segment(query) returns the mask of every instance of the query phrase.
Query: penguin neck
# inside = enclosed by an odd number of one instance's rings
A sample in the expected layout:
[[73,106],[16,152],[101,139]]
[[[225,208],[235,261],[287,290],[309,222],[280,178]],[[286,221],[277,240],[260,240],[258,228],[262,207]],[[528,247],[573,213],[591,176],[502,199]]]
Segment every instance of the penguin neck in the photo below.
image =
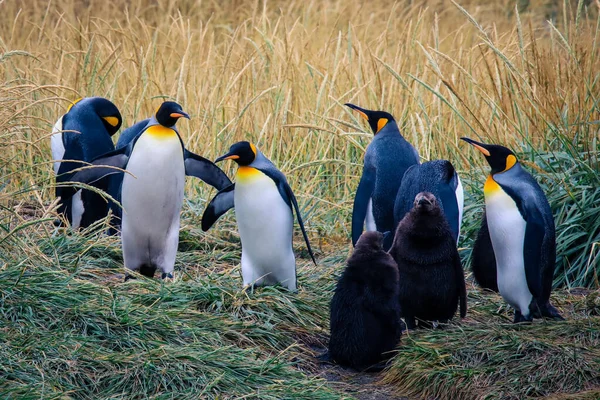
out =
[[251,182],[259,178],[263,175],[261,171],[255,168],[248,165],[249,166],[239,166],[236,175],[236,181],[243,184]]
[[174,129],[163,126],[159,124],[150,126],[146,129],[146,133],[150,136],[157,139],[162,139],[164,140],[177,138],[177,133]]

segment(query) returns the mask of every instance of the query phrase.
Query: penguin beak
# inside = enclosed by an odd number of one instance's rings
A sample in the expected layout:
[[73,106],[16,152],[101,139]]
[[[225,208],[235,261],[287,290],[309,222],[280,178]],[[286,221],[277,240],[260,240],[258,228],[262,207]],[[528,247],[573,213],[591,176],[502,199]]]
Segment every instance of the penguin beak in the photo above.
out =
[[234,160],[239,159],[240,156],[236,154],[230,152],[226,154],[219,157],[215,160],[215,163],[225,160],[230,159]]
[[190,119],[189,115],[183,111],[179,111],[181,112],[175,112],[170,114],[170,117],[175,118],[179,118],[183,117],[189,119]]
[[469,138],[463,137],[460,139],[463,140],[468,143],[472,145],[476,148],[482,153],[486,156],[488,157],[490,156],[490,152],[485,144],[475,141]]
[[369,121],[369,117],[368,114],[370,111],[357,106],[350,103],[345,103],[346,106],[358,112],[365,120]]

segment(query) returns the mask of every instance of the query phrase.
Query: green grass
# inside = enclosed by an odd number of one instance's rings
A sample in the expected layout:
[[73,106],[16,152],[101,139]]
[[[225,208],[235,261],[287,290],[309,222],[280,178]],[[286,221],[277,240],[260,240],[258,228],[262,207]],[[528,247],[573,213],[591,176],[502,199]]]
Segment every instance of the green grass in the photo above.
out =
[[[515,3],[468,0],[460,3],[374,0],[371,6],[342,0],[222,2],[119,0],[83,4],[78,0],[32,1],[20,12],[20,2],[0,2],[0,203],[0,398],[343,398],[360,396],[322,378],[311,351],[327,344],[329,299],[349,250],[349,222],[364,151],[372,136],[364,122],[342,105],[348,102],[392,112],[424,160],[446,157],[457,167],[467,192],[460,250],[467,273],[472,242],[479,226],[483,202],[482,187],[489,169],[482,156],[458,140],[463,135],[511,147],[544,188],[553,210],[557,227],[557,259],[553,300],[568,321],[513,327],[509,309],[501,298],[470,286],[468,319],[442,331],[423,331],[404,336],[392,367],[382,377],[392,391],[417,397],[497,399],[548,396],[555,399],[596,399],[600,397],[598,337],[600,312],[600,146],[599,142],[600,22],[596,3],[541,0]],[[72,99],[93,94],[112,99],[124,115],[125,126],[150,115],[164,98],[179,101],[193,117],[178,126],[187,148],[213,160],[237,140],[252,140],[286,175],[297,196],[320,265],[313,267],[297,233],[295,247],[300,255],[298,295],[278,288],[242,290],[239,268],[240,246],[233,215],[226,215],[208,234],[200,231],[201,214],[214,191],[192,179],[187,183],[175,283],[143,279],[125,283],[119,241],[94,232],[56,232],[50,222],[56,217],[49,145],[50,128]]]

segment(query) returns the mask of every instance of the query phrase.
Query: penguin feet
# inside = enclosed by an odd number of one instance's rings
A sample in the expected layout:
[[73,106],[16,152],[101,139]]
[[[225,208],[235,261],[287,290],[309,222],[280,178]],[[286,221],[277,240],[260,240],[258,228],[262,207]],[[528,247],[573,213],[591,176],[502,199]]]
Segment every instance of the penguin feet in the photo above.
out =
[[174,279],[172,273],[164,273],[161,275],[161,279],[165,280],[167,279],[171,281]]
[[125,275],[124,282],[128,282],[126,281],[137,279],[137,278],[132,275],[126,273]]
[[531,313],[529,313],[529,315],[527,317],[523,316],[521,312],[517,310],[515,310],[514,318],[513,323],[530,323],[533,321],[533,317]]
[[540,309],[541,315],[546,318],[549,318],[555,320],[565,320],[565,318],[561,316],[557,309],[550,304],[548,300],[547,302],[539,307]]

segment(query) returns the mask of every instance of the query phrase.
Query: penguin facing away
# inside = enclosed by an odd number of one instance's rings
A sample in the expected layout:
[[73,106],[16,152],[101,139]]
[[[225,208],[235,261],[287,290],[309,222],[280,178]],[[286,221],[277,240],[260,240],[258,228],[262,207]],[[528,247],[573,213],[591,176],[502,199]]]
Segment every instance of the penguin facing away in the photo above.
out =
[[[116,148],[118,149],[126,147],[142,133],[148,125],[154,125],[158,124],[164,127],[177,131],[176,124],[179,118],[176,114],[183,112],[180,105],[172,101],[165,101],[159,107],[153,116],[138,122],[123,131],[119,136]],[[124,172],[117,172],[112,174],[108,178],[108,194],[116,200],[119,204],[109,201],[109,206],[112,213],[111,227],[108,234],[116,234],[121,227],[122,209],[120,205],[121,201],[121,188],[124,176]],[[218,190],[224,187],[217,187]]]
[[292,246],[293,228],[293,207],[311,258],[316,263],[304,226],[297,201],[284,175],[252,144],[244,140],[231,146],[229,152],[214,161],[218,162],[224,160],[234,160],[238,165],[235,183],[220,191],[210,202],[202,217],[202,230],[207,231],[222,214],[234,207],[242,247],[241,267],[244,285],[269,285],[280,284],[293,291],[297,290],[295,258]]
[[498,292],[496,261],[489,232],[486,214],[484,210],[480,228],[474,243],[471,256],[471,267],[474,278],[478,285],[485,289]]
[[514,322],[530,321],[535,317],[541,316],[556,319],[563,319],[558,312],[549,302],[555,265],[556,249],[554,221],[550,206],[543,191],[535,179],[521,166],[513,152],[506,147],[481,143],[468,138],[461,139],[472,145],[484,155],[491,168],[491,172],[484,186],[487,224],[497,267],[497,283],[500,294],[515,310]]
[[[119,172],[115,167],[125,169],[128,173],[124,175],[121,192],[123,210],[122,227],[122,244],[125,267],[129,270],[138,271],[143,275],[152,277],[157,269],[162,270],[162,278],[172,278],[179,237],[180,213],[183,201],[185,175],[194,176],[217,188],[227,187],[231,182],[222,170],[211,162],[185,149],[178,133],[175,129],[164,126],[156,121],[150,121],[139,135],[130,141],[128,145],[100,157],[92,162],[93,168],[83,169],[72,178],[74,182],[91,183],[110,174]],[[170,117],[174,119],[189,117],[178,104],[171,102],[166,108]]]
[[434,195],[428,192],[421,192],[416,195],[413,209],[406,214],[396,229],[392,247],[389,252],[397,263],[399,274],[399,301],[401,313],[405,320],[407,328],[414,329],[416,325],[416,320],[446,322],[453,317],[459,305],[461,318],[465,317],[467,309],[466,289],[463,271],[455,240],[449,225]]
[[[387,112],[367,110],[352,104],[347,103],[346,105],[360,114],[363,118],[367,120],[375,136],[366,150],[362,175],[357,190],[354,201],[352,217],[352,243],[355,245],[363,230],[366,222],[366,230],[376,230],[380,232],[394,231],[394,202],[405,172],[412,165],[419,164],[419,155],[415,149],[401,134],[393,116]],[[392,236],[390,235],[384,242],[384,249],[390,249]]]
[[347,265],[338,282],[330,306],[330,337],[328,358],[339,364],[349,366],[359,370],[377,370],[377,364],[391,356],[390,352],[394,350],[401,337],[400,307],[398,301],[398,270],[395,262],[391,256],[383,250],[383,233],[368,231],[363,233],[356,244],[353,254],[347,261]]
[[405,173],[396,197],[394,209],[394,226],[396,226],[408,212],[412,209],[415,197],[419,192],[430,192],[436,196],[437,202],[446,218],[451,228],[453,236],[458,244],[463,213],[464,201],[464,196],[462,184],[458,175],[452,164],[446,160],[435,160],[411,166]]
[[[89,162],[101,155],[115,149],[111,138],[120,128],[122,120],[121,114],[115,105],[107,99],[99,97],[91,97],[77,100],[69,106],[66,113],[58,119],[53,128],[51,139],[51,148],[57,184],[70,181],[74,170],[83,166],[79,161]],[[83,189],[77,191],[74,195],[70,195],[70,189],[58,185],[55,194],[61,198],[58,211],[62,214],[74,229],[84,228],[107,215],[108,210],[106,202],[99,194]],[[107,181],[103,180],[97,183],[98,188],[107,191]],[[58,221],[57,226],[62,222]]]

